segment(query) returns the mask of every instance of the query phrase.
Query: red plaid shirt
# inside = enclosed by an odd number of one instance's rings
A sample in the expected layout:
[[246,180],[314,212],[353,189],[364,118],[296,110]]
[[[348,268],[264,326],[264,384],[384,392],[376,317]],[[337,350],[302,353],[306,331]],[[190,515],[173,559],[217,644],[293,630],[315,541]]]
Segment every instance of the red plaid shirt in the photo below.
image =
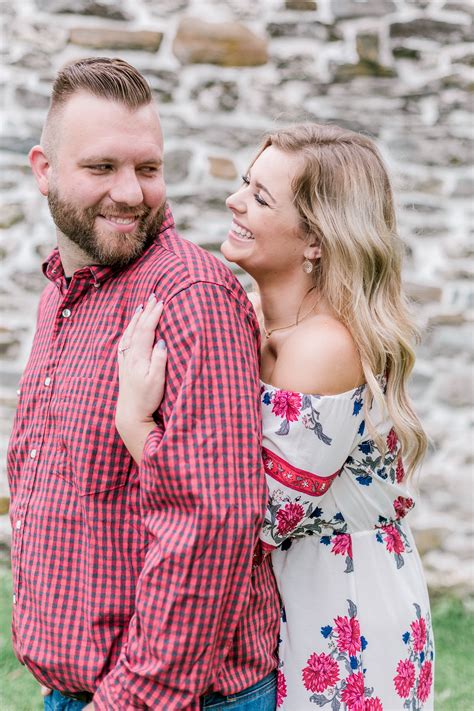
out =
[[[258,385],[258,329],[250,303],[229,270],[201,249],[177,236],[170,211],[156,240],[136,262],[121,270],[96,265],[76,271],[68,289],[57,250],[43,267],[50,282],[43,293],[31,355],[20,385],[21,393],[8,455],[12,503],[14,595],[13,636],[16,653],[41,683],[64,692],[92,691],[97,709],[199,709],[199,697],[212,690],[229,695],[254,684],[275,668],[278,625],[278,597],[268,558],[252,570],[252,558],[264,514],[267,494],[260,450],[261,420]],[[159,329],[169,351],[166,391],[155,429],[148,437],[141,466],[137,468],[115,430],[114,417],[118,388],[116,356],[118,341],[138,305],[145,302],[152,291],[166,303]]]

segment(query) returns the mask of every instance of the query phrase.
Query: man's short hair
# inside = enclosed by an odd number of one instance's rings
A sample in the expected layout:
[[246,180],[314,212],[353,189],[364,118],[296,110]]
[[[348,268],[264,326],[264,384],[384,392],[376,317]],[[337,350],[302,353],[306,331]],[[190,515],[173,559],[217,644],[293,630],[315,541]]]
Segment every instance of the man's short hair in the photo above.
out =
[[79,91],[86,91],[98,97],[113,100],[121,103],[133,110],[150,103],[153,99],[150,87],[142,75],[132,66],[120,58],[90,57],[73,62],[67,65],[59,72],[53,85],[50,111],[65,104],[72,95]]

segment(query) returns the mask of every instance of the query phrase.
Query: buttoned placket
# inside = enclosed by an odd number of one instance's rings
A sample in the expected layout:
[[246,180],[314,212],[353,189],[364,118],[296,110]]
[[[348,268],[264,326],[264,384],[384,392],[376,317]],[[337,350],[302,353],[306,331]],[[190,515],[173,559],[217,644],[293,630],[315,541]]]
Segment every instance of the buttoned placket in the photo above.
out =
[[[53,329],[51,337],[49,357],[42,379],[42,391],[40,395],[40,410],[35,418],[38,423],[48,421],[48,413],[51,401],[55,391],[54,384],[55,372],[60,362],[62,352],[67,340],[70,324],[74,315],[74,310],[78,308],[82,300],[91,287],[99,288],[100,283],[90,279],[90,274],[84,273],[81,278],[75,280],[74,288],[64,291],[58,283],[62,297],[58,305]],[[29,505],[35,486],[38,467],[41,456],[41,451],[46,432],[44,428],[41,432],[34,431],[29,451],[28,465],[24,466],[22,473],[24,479],[21,498],[17,507],[13,532],[15,549],[17,561],[13,595],[14,615],[21,598],[21,581],[22,553],[24,537],[27,533],[27,520]],[[21,399],[21,391],[17,390],[17,394]]]

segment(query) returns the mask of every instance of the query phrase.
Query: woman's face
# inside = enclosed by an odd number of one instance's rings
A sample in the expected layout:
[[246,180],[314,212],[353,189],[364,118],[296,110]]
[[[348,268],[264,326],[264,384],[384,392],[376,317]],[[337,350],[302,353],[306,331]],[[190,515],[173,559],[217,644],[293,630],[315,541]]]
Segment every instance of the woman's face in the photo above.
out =
[[226,204],[232,213],[233,218],[229,233],[220,250],[226,259],[239,265],[256,279],[267,276],[288,275],[291,271],[301,270],[305,250],[308,246],[302,238],[299,215],[294,205],[291,184],[300,164],[300,157],[283,152],[273,146],[269,146],[261,153],[252,166],[238,191],[227,198]]

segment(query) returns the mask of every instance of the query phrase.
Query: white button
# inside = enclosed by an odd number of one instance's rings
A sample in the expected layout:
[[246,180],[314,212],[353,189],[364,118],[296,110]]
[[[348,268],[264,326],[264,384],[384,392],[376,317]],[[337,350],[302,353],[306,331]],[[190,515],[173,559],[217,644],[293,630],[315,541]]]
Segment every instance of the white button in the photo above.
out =
[[17,530],[21,528],[22,523],[21,520],[17,520],[15,524],[15,527]]
[[71,311],[68,309],[64,309],[62,313],[62,316],[65,318],[69,318],[71,315]]
[[94,284],[93,282],[93,286],[96,288],[99,288],[100,287],[100,283],[96,282]]
[[16,392],[17,396],[20,396],[21,392],[20,388],[19,390],[18,388]]
[[16,604],[17,598],[16,599],[16,594],[13,594],[13,604]]
[[51,378],[48,376],[47,376],[44,381],[44,386],[48,387],[51,383]]
[[34,459],[36,457],[37,451],[36,449],[32,449],[30,452],[30,458]]

